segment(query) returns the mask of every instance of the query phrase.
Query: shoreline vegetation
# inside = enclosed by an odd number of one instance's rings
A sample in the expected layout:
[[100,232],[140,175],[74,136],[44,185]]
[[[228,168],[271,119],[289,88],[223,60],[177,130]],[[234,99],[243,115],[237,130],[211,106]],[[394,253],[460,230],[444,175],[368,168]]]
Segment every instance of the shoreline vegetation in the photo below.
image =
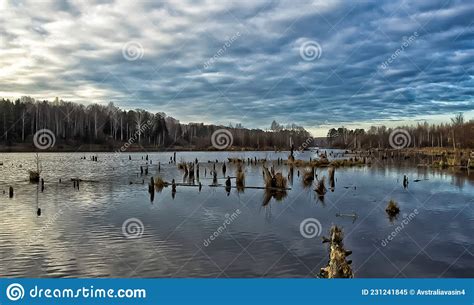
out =
[[[34,147],[42,149],[46,146],[40,141],[50,140],[47,149],[53,151],[129,151],[137,147],[149,151],[186,150],[190,151],[215,149],[219,150],[229,148],[243,148],[247,150],[275,150],[294,145],[298,147],[313,137],[304,128],[295,124],[280,125],[274,121],[268,130],[246,128],[240,123],[224,125],[209,125],[202,123],[184,123],[162,112],[153,113],[142,109],[124,110],[111,103],[106,105],[98,104],[85,105],[57,99],[53,102],[45,101],[37,101],[30,97],[23,97],[14,101],[0,98],[0,151],[36,151]],[[42,145],[34,145],[34,139]]]
[[[362,149],[356,150],[348,149],[338,155],[330,155],[330,157],[342,157],[345,159],[335,159],[329,160],[326,156],[320,155],[318,159],[308,160],[281,160],[282,164],[294,167],[327,167],[331,166],[335,167],[371,165],[374,159],[386,160],[390,159],[399,160],[405,160],[412,159],[418,161],[414,166],[425,167],[445,168],[449,167],[474,168],[474,150],[468,148],[464,149],[459,148],[433,147],[425,147],[423,148],[385,149]],[[192,152],[240,152],[244,153],[257,151],[280,152],[288,152],[289,150],[258,149],[237,147],[230,147],[224,150],[218,150],[212,147],[207,149],[182,147],[175,147],[159,149],[155,147],[150,147],[134,145],[130,146],[126,151],[120,151],[120,147],[112,147],[101,145],[81,145],[80,147],[66,146],[61,145],[42,151],[33,148],[28,144],[8,146],[0,145],[0,153],[33,153],[37,152],[54,153],[117,153],[125,155],[129,153]],[[236,158],[229,158],[229,162],[236,163],[246,163],[248,160]],[[316,150],[312,150],[317,153],[334,148],[327,148],[321,147]],[[277,160],[268,160],[271,161],[277,162]]]
[[[25,96],[16,100],[0,99],[0,152],[38,152],[42,150],[54,152],[124,152],[195,151],[287,151],[292,145],[297,152],[313,147],[353,150],[374,150],[439,148],[443,150],[474,148],[474,120],[466,121],[462,113],[455,115],[450,122],[433,125],[427,123],[391,128],[384,126],[373,126],[366,130],[362,129],[351,130],[344,127],[329,129],[326,137],[313,137],[304,127],[293,124],[282,125],[273,120],[267,129],[252,129],[244,127],[241,123],[230,124],[226,126],[198,123],[182,123],[178,120],[161,112],[152,113],[143,109],[125,110],[116,106],[111,102],[106,105],[96,103],[85,105],[61,100],[57,98],[52,102],[36,100],[30,97]],[[44,145],[35,145],[35,139],[40,142],[47,136],[53,141],[45,150]]]
[[[470,168],[474,167],[474,154],[468,147],[474,147],[474,120],[466,122],[462,113],[453,116],[450,123],[437,125],[421,124],[394,129],[383,126],[351,130],[344,128],[330,129],[326,138],[315,138],[302,127],[295,124],[281,125],[274,120],[268,130],[244,128],[241,124],[225,126],[190,123],[184,124],[162,112],[152,113],[142,109],[124,110],[110,103],[106,106],[99,104],[84,105],[57,99],[52,102],[36,100],[30,97],[23,97],[14,101],[0,99],[0,152],[105,152],[124,153],[145,152],[216,151],[248,152],[255,151],[288,151],[290,147],[294,152],[302,152],[311,148],[319,158],[307,161],[299,160],[293,156],[283,162],[289,166],[308,167],[370,165],[373,158],[386,159],[406,159],[415,158],[417,165],[443,168],[451,166]],[[345,150],[344,154],[329,156],[330,163],[327,156],[320,153],[325,148],[340,149]]]

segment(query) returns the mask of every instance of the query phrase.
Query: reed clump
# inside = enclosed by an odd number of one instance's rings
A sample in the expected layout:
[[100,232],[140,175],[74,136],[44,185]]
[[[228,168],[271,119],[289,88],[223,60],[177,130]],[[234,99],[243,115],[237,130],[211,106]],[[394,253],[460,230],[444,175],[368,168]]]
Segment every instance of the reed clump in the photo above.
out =
[[238,169],[237,167],[236,178],[236,185],[238,189],[243,189],[245,186],[245,175],[242,167],[239,163]]
[[470,157],[468,160],[467,167],[470,169],[474,169],[474,158],[471,159]]
[[244,159],[236,158],[228,158],[229,163],[245,163],[245,160]]
[[343,159],[337,160],[333,160],[329,165],[333,167],[346,167],[357,166],[361,166],[366,164],[366,160],[363,158],[359,158],[355,157],[357,158]]
[[365,158],[357,158],[357,157],[346,159],[341,159],[330,161],[324,157],[316,160],[305,161],[307,160],[299,160],[289,161],[291,160],[286,161],[286,165],[290,166],[299,167],[326,167],[330,166],[335,167],[342,167],[361,166],[371,163]]
[[327,191],[325,184],[325,178],[323,175],[322,179],[317,181],[317,186],[316,184],[315,192],[321,197],[323,197]]
[[292,161],[288,161],[287,160],[286,165],[297,167],[312,167],[310,168],[317,167],[324,167],[329,165],[329,161],[325,158],[324,159],[312,160],[308,161],[304,160],[299,160],[299,159]]
[[187,169],[187,164],[184,160],[180,160],[179,164],[178,162],[178,167],[179,169],[184,170],[186,167]]
[[400,211],[400,209],[398,205],[394,200],[390,200],[385,210],[389,217],[394,217],[398,215]]
[[303,185],[307,187],[308,186],[309,186],[313,183],[314,179],[314,168],[310,168],[312,169],[306,169],[303,174]]
[[163,188],[168,186],[169,184],[169,183],[165,181],[160,177],[156,177],[158,178],[155,178],[154,184],[157,189],[157,190],[161,191]]
[[286,189],[287,187],[287,180],[280,172],[276,173],[275,174],[273,168],[271,172],[265,167],[263,167],[265,175],[264,177],[265,181],[265,184],[267,188],[275,188]]
[[264,173],[265,189],[265,195],[263,201],[263,206],[266,206],[270,202],[271,198],[275,198],[278,202],[279,201],[285,198],[287,194],[286,190],[287,188],[287,179],[279,172],[275,173],[273,167],[270,172],[264,165],[263,169]]

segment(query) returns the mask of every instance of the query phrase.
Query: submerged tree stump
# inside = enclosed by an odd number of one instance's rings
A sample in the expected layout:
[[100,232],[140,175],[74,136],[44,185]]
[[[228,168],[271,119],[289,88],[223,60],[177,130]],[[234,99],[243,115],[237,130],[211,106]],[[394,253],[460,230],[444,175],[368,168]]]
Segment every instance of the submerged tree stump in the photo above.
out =
[[330,166],[328,170],[329,182],[330,188],[333,189],[335,188],[335,167],[331,166]]
[[38,183],[40,180],[40,173],[38,171],[34,171],[30,170],[29,173],[29,181],[32,183]]

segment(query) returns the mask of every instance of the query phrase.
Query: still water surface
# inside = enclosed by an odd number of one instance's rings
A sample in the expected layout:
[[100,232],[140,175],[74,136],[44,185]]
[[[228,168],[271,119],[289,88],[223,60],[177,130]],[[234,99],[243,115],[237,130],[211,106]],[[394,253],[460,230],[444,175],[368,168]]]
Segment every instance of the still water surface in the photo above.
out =
[[[212,165],[208,160],[224,161],[228,156],[276,159],[287,157],[287,153],[257,152],[179,152],[176,159],[191,162],[197,157],[200,163],[200,181],[204,184],[201,192],[195,187],[179,187],[173,199],[170,186],[157,193],[151,203],[147,185],[150,175],[161,176],[164,180],[182,182],[183,173],[173,164],[167,164],[172,153],[150,153],[149,176],[140,176],[140,165],[146,166],[142,153],[125,154],[98,153],[98,162],[89,161],[90,154],[74,153],[40,153],[45,190],[37,192],[37,185],[28,183],[28,170],[36,167],[33,153],[0,154],[0,245],[0,276],[19,277],[314,277],[328,261],[327,245],[321,243],[320,237],[306,238],[300,234],[300,223],[307,218],[317,219],[321,223],[322,235],[327,235],[332,224],[344,227],[346,248],[353,251],[351,258],[356,277],[474,277],[473,237],[474,227],[474,173],[436,170],[396,164],[390,160],[367,167],[340,168],[336,170],[336,186],[334,192],[327,192],[323,202],[315,196],[314,187],[304,187],[295,169],[288,193],[280,202],[272,199],[266,204],[264,189],[247,189],[242,193],[233,188],[229,194],[221,187],[210,187]],[[129,218],[139,219],[145,225],[141,238],[129,239],[123,234],[122,225]],[[263,186],[262,166],[245,165],[246,186]],[[384,210],[390,198],[396,200],[402,210],[397,220],[389,221]],[[236,210],[241,212],[211,243],[204,243]],[[72,177],[95,182],[81,182],[79,190],[73,188]],[[235,176],[236,165],[227,164],[227,175]],[[404,190],[402,183],[404,173],[410,177],[409,187]],[[311,152],[303,152],[298,159],[316,158]],[[336,213],[357,214],[357,218],[337,217]],[[14,198],[8,199],[8,188],[14,186]],[[274,164],[286,177],[288,168]],[[327,169],[317,169],[319,177],[327,174]],[[225,183],[218,164],[219,182]],[[41,208],[42,214],[37,216],[37,207]],[[158,161],[162,170],[158,174]]]

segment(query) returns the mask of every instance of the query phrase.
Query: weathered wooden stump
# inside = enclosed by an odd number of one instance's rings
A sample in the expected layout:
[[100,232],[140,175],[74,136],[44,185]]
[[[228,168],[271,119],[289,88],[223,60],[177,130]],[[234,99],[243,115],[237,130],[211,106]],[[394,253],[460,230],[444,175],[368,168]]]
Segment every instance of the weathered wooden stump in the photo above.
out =
[[352,251],[345,250],[343,244],[343,233],[342,229],[337,226],[333,226],[330,230],[330,238],[323,237],[323,243],[330,242],[329,251],[329,258],[328,265],[320,270],[320,277],[327,278],[353,278],[354,276],[351,266],[352,261],[345,258],[352,254]]

